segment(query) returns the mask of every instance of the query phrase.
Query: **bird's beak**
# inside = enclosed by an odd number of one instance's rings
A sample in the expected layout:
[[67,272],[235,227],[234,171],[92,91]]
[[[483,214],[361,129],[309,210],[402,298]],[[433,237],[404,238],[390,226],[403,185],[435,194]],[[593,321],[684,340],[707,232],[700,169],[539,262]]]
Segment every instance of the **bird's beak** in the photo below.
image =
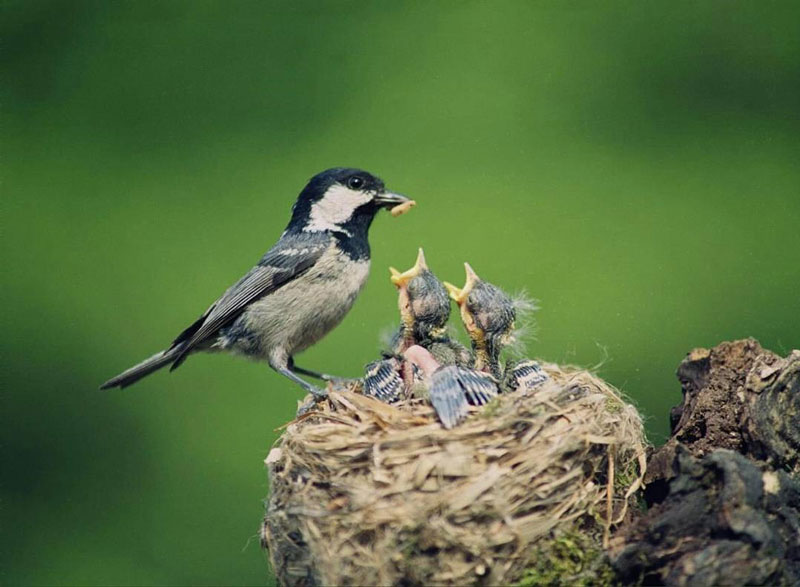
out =
[[445,281],[443,284],[447,290],[449,294],[451,299],[460,305],[466,297],[462,295],[462,290],[457,287],[449,282]]
[[416,205],[416,202],[400,194],[389,192],[383,192],[375,196],[373,200],[379,207],[389,208],[393,216],[398,216],[406,212],[412,207]]
[[473,342],[482,343],[484,334],[481,328],[476,324],[474,316],[472,315],[466,302],[470,294],[480,279],[468,263],[465,263],[466,279],[464,287],[460,289],[449,283],[445,282],[444,284],[451,297],[459,306],[463,324]]
[[465,263],[466,278],[466,282],[463,288],[459,288],[448,282],[443,282],[452,300],[456,302],[459,306],[463,305],[476,284],[480,279],[468,263]]
[[418,252],[418,256],[414,266],[410,269],[402,273],[393,267],[390,267],[391,276],[391,280],[394,285],[399,288],[404,286],[423,271],[428,269],[422,248],[420,248]]

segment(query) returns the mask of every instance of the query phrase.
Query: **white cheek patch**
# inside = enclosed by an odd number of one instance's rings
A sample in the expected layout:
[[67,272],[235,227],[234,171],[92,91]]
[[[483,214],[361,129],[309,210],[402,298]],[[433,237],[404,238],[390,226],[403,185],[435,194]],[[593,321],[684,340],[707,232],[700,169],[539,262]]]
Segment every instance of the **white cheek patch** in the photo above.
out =
[[372,195],[360,191],[352,190],[336,183],[328,189],[323,197],[311,206],[309,221],[305,229],[306,231],[341,230],[341,224],[349,220],[355,210],[359,207],[371,201]]

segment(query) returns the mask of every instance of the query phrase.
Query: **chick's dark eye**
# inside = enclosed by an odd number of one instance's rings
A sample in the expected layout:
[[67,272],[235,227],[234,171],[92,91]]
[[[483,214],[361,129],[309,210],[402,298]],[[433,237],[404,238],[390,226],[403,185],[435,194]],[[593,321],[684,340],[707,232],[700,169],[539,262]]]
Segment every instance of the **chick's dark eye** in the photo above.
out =
[[347,184],[350,189],[358,190],[364,187],[365,182],[363,178],[358,176],[354,176],[349,178]]

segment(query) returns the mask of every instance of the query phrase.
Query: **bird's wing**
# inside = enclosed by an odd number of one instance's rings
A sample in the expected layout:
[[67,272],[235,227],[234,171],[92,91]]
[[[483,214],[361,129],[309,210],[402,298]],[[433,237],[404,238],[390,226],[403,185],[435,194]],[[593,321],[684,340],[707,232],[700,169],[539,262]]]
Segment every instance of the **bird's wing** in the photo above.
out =
[[451,429],[459,423],[467,416],[469,408],[460,379],[459,368],[454,366],[444,366],[436,370],[430,378],[429,387],[430,400],[443,426],[447,429]]
[[373,362],[365,366],[364,389],[364,394],[375,398],[387,403],[393,403],[401,399],[401,395],[403,388],[403,381],[399,374],[400,364],[398,360],[394,358],[390,358]]
[[506,378],[508,386],[514,390],[521,389],[525,391],[530,391],[540,386],[549,379],[549,375],[542,369],[538,362],[530,359],[526,359],[511,365],[507,365],[506,370],[509,374]]
[[241,314],[249,304],[275,291],[313,266],[330,245],[329,237],[309,234],[292,237],[285,236],[262,257],[261,261],[236,283],[231,287],[193,324],[181,333],[174,341],[171,348],[182,345],[181,351],[173,364],[172,369],[176,368],[193,348],[213,336],[223,327],[229,324]]
[[498,395],[498,387],[491,375],[476,370],[457,367],[460,381],[468,402],[473,405],[484,405]]

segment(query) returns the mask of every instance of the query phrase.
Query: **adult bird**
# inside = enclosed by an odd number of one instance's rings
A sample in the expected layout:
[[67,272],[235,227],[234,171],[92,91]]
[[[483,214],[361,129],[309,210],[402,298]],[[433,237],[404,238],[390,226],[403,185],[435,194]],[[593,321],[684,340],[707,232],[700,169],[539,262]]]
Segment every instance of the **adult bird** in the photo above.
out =
[[179,334],[169,347],[104,383],[100,389],[123,388],[167,365],[173,370],[182,364],[189,355],[203,351],[216,352],[225,351],[267,361],[273,369],[299,385],[317,399],[325,397],[327,392],[303,380],[298,373],[326,380],[333,377],[294,366],[293,356],[317,342],[339,323],[352,306],[367,278],[370,262],[368,231],[377,211],[391,207],[393,215],[406,210],[415,203],[404,196],[387,191],[382,180],[366,171],[350,168],[331,168],[311,178],[295,202],[288,225],[276,243],[254,267],[212,304],[200,318]]

